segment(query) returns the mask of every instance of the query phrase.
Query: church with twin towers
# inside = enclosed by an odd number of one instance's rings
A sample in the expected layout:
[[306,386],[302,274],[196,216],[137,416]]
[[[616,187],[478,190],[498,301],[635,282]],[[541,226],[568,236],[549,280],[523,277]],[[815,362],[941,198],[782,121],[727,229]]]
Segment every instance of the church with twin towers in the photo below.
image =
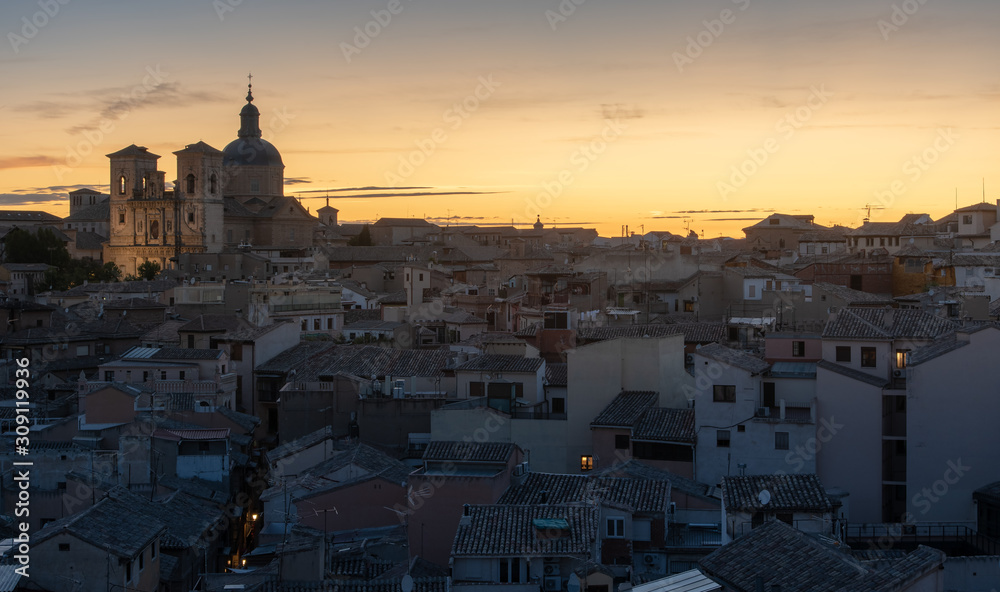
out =
[[177,157],[176,176],[172,189],[166,189],[166,173],[158,169],[159,156],[136,144],[107,155],[110,160],[109,239],[104,248],[104,261],[113,262],[126,274],[135,274],[142,263],[152,261],[168,270],[182,253],[218,253],[243,245],[265,248],[299,249],[311,246],[317,221],[296,199],[284,195],[284,165],[279,151],[261,135],[260,110],[253,104],[252,83],[240,114],[240,127],[236,138],[220,150],[200,141],[173,153]]

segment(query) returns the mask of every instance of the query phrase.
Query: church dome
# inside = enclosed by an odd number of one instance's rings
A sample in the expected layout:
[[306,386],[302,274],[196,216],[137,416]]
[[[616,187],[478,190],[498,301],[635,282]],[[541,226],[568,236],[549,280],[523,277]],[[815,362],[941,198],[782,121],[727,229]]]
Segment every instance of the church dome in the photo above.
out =
[[223,150],[223,166],[269,166],[284,167],[279,151],[272,144],[261,138],[262,134],[259,124],[260,112],[253,104],[252,87],[250,87],[246,98],[247,103],[240,112],[241,124],[237,139],[227,145]]
[[223,166],[284,166],[279,152],[272,144],[260,138],[238,138],[226,146],[223,151]]

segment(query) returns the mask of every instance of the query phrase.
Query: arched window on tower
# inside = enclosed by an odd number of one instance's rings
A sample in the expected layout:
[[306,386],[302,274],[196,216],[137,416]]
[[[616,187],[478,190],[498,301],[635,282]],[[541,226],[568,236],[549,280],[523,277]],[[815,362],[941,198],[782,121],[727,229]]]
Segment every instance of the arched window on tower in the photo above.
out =
[[186,176],[186,190],[187,194],[195,194],[195,177],[192,173]]
[[126,191],[126,177],[123,175],[121,175],[119,181],[119,194],[121,195],[125,195]]
[[210,193],[215,195],[218,191],[218,182],[216,174],[213,173],[210,178]]

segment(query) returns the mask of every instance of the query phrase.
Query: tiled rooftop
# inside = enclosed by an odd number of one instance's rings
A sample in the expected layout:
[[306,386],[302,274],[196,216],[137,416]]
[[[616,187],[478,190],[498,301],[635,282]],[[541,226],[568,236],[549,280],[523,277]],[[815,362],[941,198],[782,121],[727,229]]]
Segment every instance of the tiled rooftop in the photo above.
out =
[[641,418],[633,430],[632,439],[638,441],[653,441],[672,442],[695,443],[695,434],[694,409],[650,408]]
[[764,360],[738,350],[732,349],[720,344],[710,344],[697,349],[694,353],[696,354],[732,367],[743,369],[752,374],[759,374],[766,370],[770,365]]
[[111,497],[107,497],[99,501],[93,506],[71,516],[57,520],[48,524],[33,537],[33,544],[38,544],[60,533],[68,533],[97,547],[124,558],[133,558],[156,538],[166,530],[166,525],[158,519],[135,512],[131,504]]
[[909,309],[867,308],[857,308],[847,307],[839,310],[827,324],[823,334],[824,339],[862,339],[879,340],[902,339],[932,339],[955,329],[955,323],[919,310]]
[[765,591],[777,585],[781,590],[819,592],[882,592],[901,589],[933,570],[941,569],[945,559],[944,553],[922,546],[884,569],[874,569],[867,567],[847,553],[778,521],[771,521],[753,530],[747,535],[715,551],[700,561],[701,570],[714,579],[725,584],[727,589],[742,592],[751,592],[757,589],[757,578],[761,577]]
[[[333,489],[347,486],[374,478],[380,477],[391,483],[402,485],[407,479],[411,470],[407,465],[366,444],[357,444],[346,450],[334,453],[333,457],[310,468],[285,484],[271,487],[260,496],[263,501],[291,492],[295,499],[306,498]],[[340,476],[341,470],[349,466],[359,470],[350,471],[350,478]],[[339,478],[331,478],[335,473]]]
[[527,358],[515,355],[487,354],[474,357],[457,367],[455,371],[496,372],[535,373],[542,367],[544,361],[539,358]]
[[591,423],[591,427],[631,427],[635,425],[647,410],[656,405],[659,397],[657,392],[650,391],[621,391]]
[[[452,548],[452,555],[458,557],[480,556],[489,557],[505,557],[586,556],[592,551],[597,535],[598,509],[587,506],[553,505],[487,505],[469,507],[469,523],[459,525]],[[535,520],[565,520],[568,524],[568,536],[547,536],[544,529],[539,533]]]
[[564,363],[547,363],[545,378],[549,386],[566,386],[568,383],[568,364]]
[[612,506],[630,509],[635,512],[665,512],[670,496],[670,482],[662,479],[645,478],[641,479],[626,477],[608,477],[530,472],[521,484],[512,484],[501,497],[498,504],[527,505],[545,503],[556,504],[578,503],[598,500]]
[[[729,476],[723,478],[723,494],[727,511],[754,511],[763,510],[776,512],[789,511],[816,511],[823,512],[830,511],[832,506],[816,474],[774,474],[769,475]],[[768,492],[769,501],[763,505],[760,498],[763,491]]]
[[432,441],[428,446],[423,455],[423,460],[428,461],[488,462],[494,462],[505,463],[515,451],[516,445],[511,443],[489,442]]

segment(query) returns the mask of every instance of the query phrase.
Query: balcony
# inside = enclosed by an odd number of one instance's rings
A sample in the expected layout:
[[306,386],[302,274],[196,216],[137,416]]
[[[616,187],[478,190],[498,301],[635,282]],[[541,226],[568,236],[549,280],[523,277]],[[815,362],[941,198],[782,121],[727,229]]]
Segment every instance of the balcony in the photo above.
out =
[[755,409],[754,418],[759,421],[805,423],[814,423],[811,407],[785,407],[783,417],[781,407],[759,407]]
[[342,304],[339,302],[335,303],[304,303],[282,304],[275,304],[270,307],[274,314],[281,313],[310,311],[336,311],[343,310]]
[[854,523],[846,525],[845,539],[848,545],[863,547],[874,545],[884,549],[887,545],[899,549],[911,549],[921,544],[944,550],[951,555],[978,556],[994,556],[1000,554],[1000,541],[977,532],[971,523],[920,522],[911,524],[887,523]]
[[666,544],[668,548],[683,549],[713,549],[721,546],[722,542],[721,524],[670,524]]
[[[168,393],[217,394],[220,390],[224,393],[234,392],[236,388],[236,373],[228,373],[220,376],[219,381],[211,380],[151,380],[144,382],[135,383],[152,389],[157,393]],[[87,393],[92,392],[116,383],[104,381],[87,381]]]

